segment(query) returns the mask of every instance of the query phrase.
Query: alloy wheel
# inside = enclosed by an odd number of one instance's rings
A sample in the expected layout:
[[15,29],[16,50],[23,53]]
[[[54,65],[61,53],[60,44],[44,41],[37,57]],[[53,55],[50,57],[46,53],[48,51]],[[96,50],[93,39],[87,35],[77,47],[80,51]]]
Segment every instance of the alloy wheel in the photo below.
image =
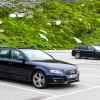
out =
[[45,76],[41,71],[37,71],[33,76],[33,83],[36,88],[42,88],[46,87],[46,80]]
[[80,57],[80,53],[76,53],[75,56],[76,59],[79,59]]

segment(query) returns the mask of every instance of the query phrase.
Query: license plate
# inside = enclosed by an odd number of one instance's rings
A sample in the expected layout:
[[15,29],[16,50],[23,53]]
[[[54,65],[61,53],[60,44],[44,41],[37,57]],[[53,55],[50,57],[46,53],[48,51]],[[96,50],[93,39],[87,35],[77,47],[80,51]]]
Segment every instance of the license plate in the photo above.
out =
[[76,78],[77,76],[77,74],[72,74],[74,75],[69,75],[68,78]]

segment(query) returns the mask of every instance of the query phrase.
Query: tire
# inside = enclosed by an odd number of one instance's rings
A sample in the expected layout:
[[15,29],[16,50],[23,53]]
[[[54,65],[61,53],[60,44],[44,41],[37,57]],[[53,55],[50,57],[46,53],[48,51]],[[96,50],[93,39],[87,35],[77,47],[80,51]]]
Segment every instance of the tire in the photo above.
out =
[[32,77],[32,81],[35,88],[42,89],[47,87],[47,82],[45,74],[41,71],[36,71],[34,75]]
[[67,86],[68,87],[69,87],[73,84],[69,83],[65,85]]
[[80,53],[76,53],[75,56],[76,59],[80,59],[81,57]]

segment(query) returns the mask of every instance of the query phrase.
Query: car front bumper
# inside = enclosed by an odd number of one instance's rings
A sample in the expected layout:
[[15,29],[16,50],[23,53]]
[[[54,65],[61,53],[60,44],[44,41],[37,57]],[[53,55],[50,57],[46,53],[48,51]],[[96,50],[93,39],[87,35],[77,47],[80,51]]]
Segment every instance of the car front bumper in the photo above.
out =
[[76,82],[80,81],[79,80],[79,73],[74,75],[76,76],[74,77],[69,77],[73,75],[60,76],[53,76],[51,75],[47,77],[48,84],[66,84]]

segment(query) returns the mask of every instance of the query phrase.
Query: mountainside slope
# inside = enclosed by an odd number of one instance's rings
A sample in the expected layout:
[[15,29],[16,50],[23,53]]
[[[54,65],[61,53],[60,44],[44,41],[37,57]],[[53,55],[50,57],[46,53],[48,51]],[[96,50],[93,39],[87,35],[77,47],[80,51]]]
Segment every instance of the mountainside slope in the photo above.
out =
[[[16,7],[11,8],[3,7],[0,8],[0,20],[4,21],[3,22],[0,26],[0,30],[4,29],[3,33],[1,30],[0,37],[0,44],[3,45],[7,45],[13,47],[36,47],[42,49],[66,49],[74,47],[76,44],[73,38],[74,37],[80,38],[85,44],[99,43],[100,41],[100,1],[98,0],[81,0],[78,2],[73,2],[65,3],[60,1],[54,0],[48,0],[48,2],[43,2],[43,3],[32,8],[31,9],[26,7],[24,8],[21,6],[17,6],[20,8],[16,9]],[[9,17],[9,14],[17,12],[21,12],[24,11],[25,15],[26,16],[18,18],[20,17],[13,18]]]

